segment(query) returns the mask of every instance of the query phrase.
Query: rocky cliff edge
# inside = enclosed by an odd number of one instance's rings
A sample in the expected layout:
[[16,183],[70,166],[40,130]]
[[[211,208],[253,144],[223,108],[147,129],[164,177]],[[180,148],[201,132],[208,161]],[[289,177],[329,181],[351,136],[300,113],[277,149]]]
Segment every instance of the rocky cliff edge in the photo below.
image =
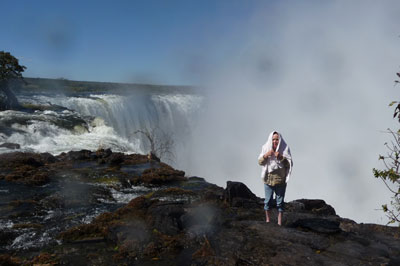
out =
[[[0,155],[0,190],[1,204],[0,265],[227,265],[400,265],[400,228],[371,224],[358,224],[354,221],[337,216],[333,207],[319,199],[303,199],[287,202],[283,226],[272,223],[266,223],[263,208],[263,199],[257,197],[242,183],[229,181],[225,188],[216,186],[199,177],[186,177],[184,172],[141,155],[127,155],[106,150],[69,152],[55,157],[49,154],[11,153]],[[118,201],[117,196],[134,190],[136,194],[126,203]],[[42,244],[17,243],[24,236]],[[94,209],[103,210],[93,214],[91,219],[85,220]],[[276,209],[272,210],[272,221],[276,220]]]

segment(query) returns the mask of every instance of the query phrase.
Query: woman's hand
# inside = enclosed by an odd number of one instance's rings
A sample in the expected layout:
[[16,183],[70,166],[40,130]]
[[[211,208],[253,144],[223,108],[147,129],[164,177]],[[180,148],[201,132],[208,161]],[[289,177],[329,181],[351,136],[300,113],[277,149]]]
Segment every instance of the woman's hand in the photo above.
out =
[[274,152],[275,157],[279,160],[282,160],[283,158],[283,156],[278,152]]
[[269,151],[266,153],[265,153],[263,157],[266,159],[274,154],[274,152],[275,151],[271,150]]
[[283,158],[282,154],[280,152],[276,152],[272,150],[268,151],[267,153],[265,153],[263,157],[266,159],[271,156],[275,156],[278,160],[282,160]]

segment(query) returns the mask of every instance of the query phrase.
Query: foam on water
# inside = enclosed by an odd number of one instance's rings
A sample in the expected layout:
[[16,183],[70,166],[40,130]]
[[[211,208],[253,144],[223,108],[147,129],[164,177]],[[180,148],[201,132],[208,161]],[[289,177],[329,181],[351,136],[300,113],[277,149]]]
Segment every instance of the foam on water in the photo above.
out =
[[138,187],[127,188],[119,190],[111,189],[111,192],[113,197],[116,201],[118,203],[122,203],[124,204],[128,203],[133,199],[140,196],[150,192],[150,191],[154,191],[154,189],[152,189],[140,186],[136,186]]
[[36,241],[35,240],[36,232],[32,232],[32,231],[30,232],[26,232],[22,234],[15,238],[15,239],[11,245],[12,248],[21,249],[26,249],[37,246],[38,245]]
[[[87,129],[83,126],[77,125],[71,129],[63,128],[56,124],[57,120],[62,120],[66,112],[61,114],[50,111],[46,111],[42,113],[30,115],[21,114],[17,112],[7,112],[9,113],[0,112],[0,120],[2,115],[5,116],[13,117],[16,122],[11,124],[9,128],[12,133],[8,136],[2,133],[1,137],[3,142],[16,143],[20,145],[22,151],[49,152],[53,154],[57,154],[74,150],[79,150],[83,149],[96,150],[103,147],[110,148],[114,151],[127,153],[140,152],[139,141],[134,139],[130,141],[119,136],[112,127],[107,126],[103,119],[99,118],[88,120]],[[11,150],[3,147],[0,152],[8,152]],[[21,116],[29,116],[28,118]],[[23,122],[18,123],[23,119]]]
[[82,222],[80,223],[88,224],[92,222],[94,218],[95,218],[106,210],[103,209],[101,208],[95,208],[94,210],[93,208],[89,214],[82,217],[80,221]]
[[0,230],[8,229],[13,227],[14,223],[10,220],[0,220]]
[[[159,128],[173,138],[176,143],[182,143],[190,134],[190,129],[193,123],[193,115],[198,111],[203,100],[201,96],[189,94],[165,94],[155,95],[139,93],[130,95],[96,94],[73,97],[61,95],[45,95],[19,96],[21,102],[50,106],[51,107],[60,106],[69,109],[61,110],[55,110],[37,111],[32,114],[23,112],[11,111],[0,112],[0,127],[8,129],[0,131],[0,142],[19,143],[22,151],[49,152],[53,154],[81,149],[96,150],[100,148],[110,148],[114,151],[128,153],[147,153],[149,144],[145,136],[133,133],[139,130],[150,130],[154,128]],[[9,152],[8,148],[0,147],[0,153]]]

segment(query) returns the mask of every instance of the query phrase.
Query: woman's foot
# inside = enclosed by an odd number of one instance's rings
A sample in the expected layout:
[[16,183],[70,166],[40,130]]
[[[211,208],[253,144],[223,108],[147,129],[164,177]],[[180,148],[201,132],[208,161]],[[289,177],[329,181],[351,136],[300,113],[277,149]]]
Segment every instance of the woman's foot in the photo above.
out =
[[281,226],[282,222],[282,212],[278,212],[278,225]]
[[269,223],[270,221],[269,211],[265,211],[266,215],[266,223]]

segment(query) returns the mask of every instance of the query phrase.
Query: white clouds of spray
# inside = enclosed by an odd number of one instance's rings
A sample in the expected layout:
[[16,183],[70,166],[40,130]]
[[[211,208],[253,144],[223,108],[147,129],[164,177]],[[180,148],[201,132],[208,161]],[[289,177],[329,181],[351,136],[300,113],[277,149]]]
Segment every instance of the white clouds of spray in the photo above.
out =
[[257,164],[257,157],[269,133],[275,129],[281,132],[291,149],[294,160],[294,167],[291,180],[288,185],[286,201],[302,198],[321,198],[334,207],[339,215],[361,222],[385,223],[386,219],[381,211],[377,211],[383,203],[389,202],[390,196],[383,184],[372,176],[372,167],[381,167],[378,161],[378,155],[386,152],[383,143],[391,137],[381,132],[387,128],[399,126],[391,118],[391,109],[387,107],[388,103],[397,96],[398,88],[393,88],[394,74],[400,63],[398,48],[400,42],[398,26],[400,5],[394,1],[304,1],[294,4],[281,1],[273,6],[265,1],[249,22],[231,33],[238,42],[229,44],[226,49],[218,43],[205,49],[209,53],[217,54],[221,62],[208,62],[206,75],[202,77],[207,96],[207,102],[194,134],[189,156],[180,166],[190,174],[204,176],[208,180],[225,187],[227,180],[242,181],[260,197],[264,197],[263,184],[260,178],[260,168]]

